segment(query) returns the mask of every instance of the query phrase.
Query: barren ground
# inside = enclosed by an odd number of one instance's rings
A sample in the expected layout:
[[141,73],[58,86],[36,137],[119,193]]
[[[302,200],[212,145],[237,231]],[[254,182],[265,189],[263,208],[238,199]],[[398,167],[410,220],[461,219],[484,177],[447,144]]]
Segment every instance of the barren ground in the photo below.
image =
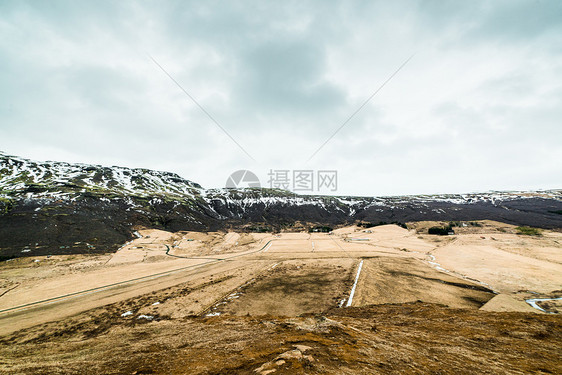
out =
[[[113,254],[90,256],[61,256],[26,258],[0,263],[0,373],[100,373],[279,374],[310,373],[561,373],[562,326],[560,318],[561,301],[540,301],[536,303],[550,315],[530,306],[525,299],[562,297],[562,233],[546,231],[539,237],[517,235],[513,226],[484,220],[479,226],[459,227],[454,236],[432,236],[422,233],[431,223],[412,223],[410,231],[393,225],[364,229],[352,227],[338,229],[332,233],[284,233],[280,234],[169,232],[139,229],[139,237]],[[351,307],[346,307],[356,280]]]

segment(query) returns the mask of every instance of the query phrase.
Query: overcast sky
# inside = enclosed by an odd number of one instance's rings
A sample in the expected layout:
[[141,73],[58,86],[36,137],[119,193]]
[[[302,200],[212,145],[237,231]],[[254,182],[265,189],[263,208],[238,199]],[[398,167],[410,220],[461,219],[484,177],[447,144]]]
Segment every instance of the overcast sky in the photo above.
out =
[[[52,160],[138,167],[175,172],[206,187],[223,187],[230,173],[240,169],[251,169],[266,186],[269,169],[338,170],[338,195],[384,195],[562,188],[562,1],[300,1],[294,2],[236,1],[0,1],[0,151],[37,160]],[[151,60],[151,55],[255,160],[249,157]],[[309,161],[311,155],[409,58],[413,58]]]

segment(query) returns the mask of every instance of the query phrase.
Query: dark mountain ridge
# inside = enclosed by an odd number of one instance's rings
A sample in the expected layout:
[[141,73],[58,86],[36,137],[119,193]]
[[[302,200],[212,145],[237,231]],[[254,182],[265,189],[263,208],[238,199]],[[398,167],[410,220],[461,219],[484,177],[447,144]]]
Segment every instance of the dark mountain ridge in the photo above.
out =
[[426,220],[450,221],[490,219],[518,225],[526,225],[545,228],[562,228],[562,190],[522,192],[496,192],[465,194],[382,197],[343,197],[296,195],[287,191],[272,189],[206,189],[173,173],[140,169],[54,162],[37,162],[0,153],[0,258],[5,259],[20,256],[74,253],[100,253],[113,251],[133,237],[134,230],[141,227],[158,228],[172,231],[187,230],[209,231],[233,228],[240,230],[258,229],[279,230],[289,228],[297,222],[333,226],[365,222],[404,222]]

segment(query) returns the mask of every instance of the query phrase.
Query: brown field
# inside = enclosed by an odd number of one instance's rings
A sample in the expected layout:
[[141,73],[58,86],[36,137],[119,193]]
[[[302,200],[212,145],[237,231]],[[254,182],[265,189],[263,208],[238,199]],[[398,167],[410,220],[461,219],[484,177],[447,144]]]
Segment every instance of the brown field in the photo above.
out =
[[[519,235],[508,224],[484,221],[478,226],[459,227],[454,236],[429,236],[424,229],[436,223],[411,223],[408,230],[392,225],[370,228],[346,227],[327,233],[282,233],[278,234],[170,232],[139,229],[140,236],[113,254],[90,256],[82,255],[24,258],[0,263],[0,373],[151,373],[206,374],[241,373],[256,374],[339,373],[561,373],[562,327],[560,316],[562,301],[538,301],[536,305],[551,314],[532,307],[525,299],[562,297],[562,233],[545,231],[539,237]],[[355,285],[351,308],[346,306]]]

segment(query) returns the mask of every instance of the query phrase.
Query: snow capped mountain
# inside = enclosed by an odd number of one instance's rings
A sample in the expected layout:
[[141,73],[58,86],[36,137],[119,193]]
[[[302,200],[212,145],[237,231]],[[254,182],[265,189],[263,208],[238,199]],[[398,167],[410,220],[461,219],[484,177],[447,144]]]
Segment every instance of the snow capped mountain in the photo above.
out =
[[521,225],[562,228],[562,190],[524,192],[490,192],[486,193],[379,197],[344,197],[297,195],[287,191],[274,189],[206,189],[173,173],[139,169],[58,162],[37,162],[0,153],[0,258],[19,256],[24,249],[27,255],[60,253],[105,252],[113,250],[129,239],[136,228],[149,227],[171,230],[219,230],[229,228],[261,227],[272,229],[281,229],[299,222],[327,225],[344,225],[360,221],[373,223],[430,220],[467,220],[490,219]]
[[114,166],[110,167],[95,165],[47,161],[39,162],[0,153],[0,194],[8,194],[13,197],[69,199],[75,199],[84,193],[95,193],[114,198],[128,196],[175,199],[179,201],[199,199],[212,205],[216,204],[243,209],[259,204],[267,208],[276,205],[294,206],[313,205],[324,207],[332,205],[343,211],[347,211],[377,207],[395,207],[414,204],[423,207],[439,202],[443,203],[462,204],[490,203],[496,205],[507,200],[542,197],[548,199],[562,200],[562,190],[522,192],[495,192],[464,194],[418,195],[390,197],[339,197],[304,195],[296,195],[287,191],[275,189],[204,189],[198,184],[183,178],[174,173]]
[[135,169],[120,167],[103,167],[98,165],[78,164],[72,164],[61,162],[37,162],[0,153],[0,190],[6,190],[17,194],[22,192],[31,193],[37,197],[49,197],[55,195],[59,198],[64,197],[71,197],[74,193],[90,191],[127,195],[135,195],[143,197],[159,195],[169,195],[179,197],[198,195],[202,189],[199,185],[184,179],[174,173],[153,171],[145,169]]

